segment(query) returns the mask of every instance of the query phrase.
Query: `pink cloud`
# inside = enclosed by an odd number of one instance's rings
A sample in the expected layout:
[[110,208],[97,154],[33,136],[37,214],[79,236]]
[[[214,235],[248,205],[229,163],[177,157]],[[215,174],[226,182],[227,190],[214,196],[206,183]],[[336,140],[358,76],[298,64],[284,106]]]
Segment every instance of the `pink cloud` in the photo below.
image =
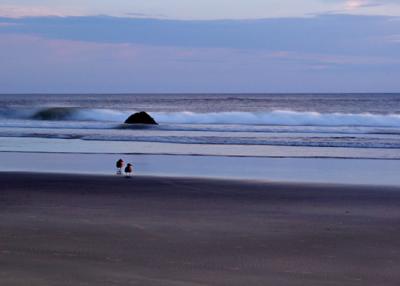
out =
[[366,4],[367,4],[367,1],[361,0],[348,0],[346,3],[346,9],[349,10],[353,10],[358,9],[362,7]]
[[82,11],[78,9],[62,8],[57,9],[44,6],[31,6],[9,5],[0,5],[0,17],[16,18],[29,17],[52,16],[57,16],[61,17],[68,16],[81,16],[83,15]]

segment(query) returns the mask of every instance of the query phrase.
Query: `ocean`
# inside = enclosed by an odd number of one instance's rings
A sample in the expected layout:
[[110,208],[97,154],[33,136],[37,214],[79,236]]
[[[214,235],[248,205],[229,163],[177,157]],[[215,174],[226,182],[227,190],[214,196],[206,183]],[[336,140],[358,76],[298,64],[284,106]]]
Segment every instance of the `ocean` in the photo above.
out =
[[[400,160],[400,94],[106,94],[75,94],[71,95],[35,94],[24,95],[0,95],[0,152],[72,154],[108,154],[182,156],[200,156],[254,158],[301,158],[306,159],[327,158],[339,160],[347,159],[392,160]],[[160,124],[156,126],[145,126],[127,125],[123,122],[132,114],[139,111],[146,111]]]

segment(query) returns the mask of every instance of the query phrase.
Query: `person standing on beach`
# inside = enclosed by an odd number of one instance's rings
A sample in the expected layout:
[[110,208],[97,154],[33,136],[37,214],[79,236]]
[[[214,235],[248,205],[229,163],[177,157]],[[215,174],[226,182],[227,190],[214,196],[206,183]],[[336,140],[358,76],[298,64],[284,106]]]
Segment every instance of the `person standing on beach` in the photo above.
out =
[[123,168],[125,164],[123,160],[121,159],[119,159],[116,163],[117,171],[117,175],[121,175],[122,173],[122,168]]
[[132,174],[133,170],[133,165],[130,163],[128,163],[124,171],[125,171],[125,176],[128,178],[130,178]]

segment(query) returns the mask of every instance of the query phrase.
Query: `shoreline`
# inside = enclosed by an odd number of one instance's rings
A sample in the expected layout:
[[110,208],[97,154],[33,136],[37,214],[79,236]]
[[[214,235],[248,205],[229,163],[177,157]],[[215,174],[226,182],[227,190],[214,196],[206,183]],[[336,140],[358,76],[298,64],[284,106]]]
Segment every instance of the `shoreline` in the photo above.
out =
[[[138,156],[172,156],[201,157],[216,157],[235,158],[276,159],[326,159],[349,160],[371,160],[394,161],[400,161],[400,157],[396,158],[390,158],[368,157],[342,157],[316,156],[312,157],[308,156],[290,156],[258,155],[219,155],[195,153],[187,154],[163,153],[137,153],[133,152],[121,153],[117,152],[113,153],[107,152],[108,153],[100,152],[76,152],[48,151],[8,151],[0,150],[0,154],[3,153],[15,153],[28,154],[32,153],[41,154],[48,154],[81,155],[115,155]],[[312,147],[306,147],[309,148],[314,148]]]
[[155,181],[170,180],[178,183],[181,181],[189,181],[195,183],[211,183],[231,184],[235,185],[239,184],[253,186],[280,187],[287,188],[295,187],[317,189],[325,188],[339,190],[339,189],[366,190],[379,190],[400,192],[400,186],[392,185],[377,185],[349,183],[320,182],[286,181],[278,181],[265,179],[243,178],[218,177],[188,176],[154,174],[139,175],[135,174],[128,178],[123,175],[118,175],[115,173],[106,174],[96,173],[81,173],[67,172],[29,171],[0,171],[0,179],[6,175],[14,176],[43,177],[53,178],[84,179],[86,180],[91,178],[96,179],[113,179],[130,182],[135,180],[140,182],[147,181]]
[[0,229],[0,284],[9,285],[158,285],[306,285],[336,285],[363,286],[376,285],[395,286],[400,279],[397,269],[400,262],[400,231],[398,224],[400,217],[400,189],[396,187],[352,186],[347,185],[286,183],[140,176],[126,179],[113,176],[0,172]]
[[115,174],[115,161],[122,157],[126,163],[131,162],[134,166],[134,175],[177,177],[184,177],[259,180],[260,181],[290,182],[297,183],[322,183],[385,186],[400,186],[400,178],[397,171],[400,167],[400,160],[332,159],[306,158],[267,158],[181,155],[136,155],[114,154],[91,154],[49,153],[28,152],[24,153],[14,152],[0,152],[0,171],[28,172],[32,171],[39,172],[89,174]]

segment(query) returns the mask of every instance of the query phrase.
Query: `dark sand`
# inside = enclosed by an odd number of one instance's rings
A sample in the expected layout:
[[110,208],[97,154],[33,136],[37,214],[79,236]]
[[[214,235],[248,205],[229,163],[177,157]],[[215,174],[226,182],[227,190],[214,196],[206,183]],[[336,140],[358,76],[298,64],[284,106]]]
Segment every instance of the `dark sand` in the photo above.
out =
[[0,173],[0,285],[233,285],[375,285],[400,285],[400,189],[390,188],[219,181],[213,180],[137,177],[130,179],[100,176],[59,175]]

